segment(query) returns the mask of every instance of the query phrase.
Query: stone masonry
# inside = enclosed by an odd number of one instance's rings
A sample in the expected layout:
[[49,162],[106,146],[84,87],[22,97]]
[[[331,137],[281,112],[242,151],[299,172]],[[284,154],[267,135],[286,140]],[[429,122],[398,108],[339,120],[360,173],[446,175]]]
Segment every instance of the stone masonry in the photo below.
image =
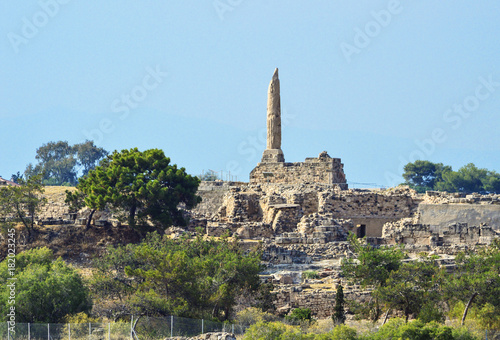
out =
[[273,163],[263,162],[258,164],[250,173],[250,183],[277,183],[288,184],[311,183],[317,183],[333,185],[337,185],[342,189],[347,189],[346,179],[340,158],[331,158],[326,152],[322,152],[318,158],[307,158],[305,162],[285,163]]

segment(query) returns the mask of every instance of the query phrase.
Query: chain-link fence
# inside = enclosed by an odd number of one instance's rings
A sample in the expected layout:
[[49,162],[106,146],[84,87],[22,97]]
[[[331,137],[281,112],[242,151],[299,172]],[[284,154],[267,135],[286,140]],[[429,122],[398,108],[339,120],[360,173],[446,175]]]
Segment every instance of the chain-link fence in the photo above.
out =
[[[98,323],[63,324],[39,324],[17,323],[13,326],[6,322],[0,323],[0,339],[15,340],[139,340],[155,340],[178,336],[191,337],[210,332],[227,332],[237,334],[244,334],[249,325],[214,322],[200,319],[194,319],[172,316],[160,318],[149,317],[133,318],[128,322]],[[474,335],[481,339],[500,339],[500,331],[471,330]]]
[[229,323],[214,322],[200,319],[193,319],[171,316],[172,317],[160,318],[148,317],[132,318],[130,322],[98,323],[63,324],[41,324],[15,323],[14,327],[5,322],[0,324],[0,338],[10,340],[121,340],[138,339],[150,340],[163,339],[174,336],[194,336],[205,333],[212,332],[229,332],[237,334],[243,334],[247,328],[243,326]]

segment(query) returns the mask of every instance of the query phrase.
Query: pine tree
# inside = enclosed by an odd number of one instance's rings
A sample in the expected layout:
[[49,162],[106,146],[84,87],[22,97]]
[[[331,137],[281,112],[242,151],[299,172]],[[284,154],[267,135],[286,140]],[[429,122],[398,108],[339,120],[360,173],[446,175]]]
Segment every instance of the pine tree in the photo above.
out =
[[343,289],[342,285],[339,285],[337,289],[335,300],[334,315],[333,313],[332,317],[334,324],[342,324],[344,323],[346,318],[345,314],[344,305],[345,303]]

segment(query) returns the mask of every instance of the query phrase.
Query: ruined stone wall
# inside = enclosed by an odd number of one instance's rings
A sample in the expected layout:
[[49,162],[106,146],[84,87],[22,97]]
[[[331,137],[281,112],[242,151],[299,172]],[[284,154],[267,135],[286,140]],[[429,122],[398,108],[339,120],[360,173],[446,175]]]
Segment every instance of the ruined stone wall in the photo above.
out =
[[207,222],[206,228],[206,232],[208,236],[213,236],[218,237],[224,235],[228,230],[231,235],[236,234],[242,239],[256,239],[260,240],[263,238],[269,239],[274,236],[274,232],[271,225],[260,222],[241,222],[229,223],[211,222]]
[[338,218],[367,218],[375,216],[381,216],[393,218],[398,218],[409,217],[416,209],[418,205],[411,196],[406,194],[379,192],[357,190],[359,191],[351,190],[353,191],[341,192],[336,193],[331,191],[320,193],[319,202],[319,213],[331,213]]
[[500,230],[500,202],[496,203],[496,201],[479,201],[478,203],[466,204],[460,203],[456,204],[452,203],[444,204],[420,204],[418,209],[419,213],[419,223],[446,227],[451,224],[458,223],[465,223],[478,226],[482,223],[490,226],[497,230]]
[[[310,233],[315,232],[314,227],[319,226],[329,227],[335,225],[333,220],[338,219],[351,220],[353,227],[347,230],[356,232],[356,227],[363,228],[363,234],[358,236],[378,237],[382,236],[382,228],[385,223],[397,221],[398,219],[412,216],[416,212],[419,201],[414,191],[406,189],[380,191],[362,190],[341,190],[337,187],[324,184],[302,184],[298,185],[265,183],[260,184],[232,187],[226,193],[216,217],[218,221],[226,223],[247,222],[260,222],[271,225],[275,234],[296,231],[302,219],[310,220]],[[309,234],[306,227],[301,233]],[[329,238],[326,234],[324,238]]]
[[354,257],[354,255],[347,241],[340,241],[321,244],[290,243],[288,244],[273,244],[270,242],[265,242],[262,260],[274,265],[283,264],[297,264],[312,263],[313,261],[317,261],[339,259]]
[[[317,289],[313,290],[302,290],[308,285],[301,285],[303,286],[284,288],[276,292],[276,296],[275,305],[278,311],[285,314],[292,309],[297,308],[309,308],[315,318],[330,318],[334,311],[336,291],[330,290],[326,291]],[[370,300],[371,292],[367,290],[362,290],[358,288],[348,289],[344,289],[344,296],[346,300],[353,300],[359,303],[366,303]]]
[[500,232],[487,225],[482,225],[476,226],[465,223],[456,223],[445,226],[439,226],[425,225],[416,223],[411,219],[404,219],[397,222],[384,225],[382,237],[380,241],[385,244],[403,244],[409,246],[422,246],[428,250],[438,247],[449,247],[462,245],[465,246],[473,246],[488,245],[496,238],[500,237]]
[[193,209],[193,213],[208,216],[214,215],[222,205],[225,195],[229,192],[231,187],[242,185],[238,182],[209,181],[202,181],[199,186],[197,194],[202,198],[202,201]]
[[319,213],[324,214],[328,213],[339,219],[351,219],[354,225],[364,226],[364,236],[371,237],[381,237],[384,223],[397,221],[398,219],[410,217],[416,212],[419,202],[413,193],[408,190],[394,191],[382,191],[378,192],[365,190],[360,190],[338,191],[328,190],[319,194]]
[[69,206],[65,203],[66,193],[62,192],[51,196],[47,201],[47,202],[42,208],[37,217],[40,220],[46,220],[55,219],[53,220],[70,219],[66,216],[69,214]]
[[327,155],[321,155],[317,158],[307,158],[305,162],[287,163],[276,162],[274,163],[260,163],[254,168],[250,174],[250,183],[272,183],[295,184],[308,183],[335,184],[339,185],[342,189],[347,189],[346,180],[341,159],[337,158],[331,158]]

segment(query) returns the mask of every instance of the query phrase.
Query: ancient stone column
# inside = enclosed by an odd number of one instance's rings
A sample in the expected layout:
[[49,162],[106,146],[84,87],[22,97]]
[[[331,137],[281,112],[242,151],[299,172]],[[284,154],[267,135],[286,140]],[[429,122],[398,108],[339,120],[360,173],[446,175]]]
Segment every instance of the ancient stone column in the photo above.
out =
[[281,116],[280,93],[280,84],[278,74],[278,69],[276,68],[270,83],[268,91],[267,114],[267,149],[263,152],[262,162],[284,162],[284,156],[281,147]]

